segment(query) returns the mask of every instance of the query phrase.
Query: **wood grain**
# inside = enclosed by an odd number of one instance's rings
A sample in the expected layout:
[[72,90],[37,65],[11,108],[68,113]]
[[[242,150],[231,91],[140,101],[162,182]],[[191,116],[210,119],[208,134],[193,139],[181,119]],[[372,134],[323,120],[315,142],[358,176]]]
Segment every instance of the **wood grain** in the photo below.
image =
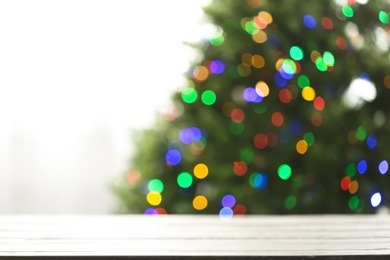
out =
[[0,220],[0,259],[54,259],[167,259],[180,258],[205,259],[212,258],[235,259],[304,259],[309,258],[332,259],[390,259],[390,218],[386,215],[364,215],[276,216],[246,216],[223,220],[217,216],[205,215],[194,216],[188,215],[148,216],[138,215],[1,215]]

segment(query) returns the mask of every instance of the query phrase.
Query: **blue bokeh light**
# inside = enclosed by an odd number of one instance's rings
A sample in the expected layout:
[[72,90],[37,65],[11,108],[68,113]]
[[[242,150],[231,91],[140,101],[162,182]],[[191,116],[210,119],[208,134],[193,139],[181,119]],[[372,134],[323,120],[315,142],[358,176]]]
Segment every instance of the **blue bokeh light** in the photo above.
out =
[[368,166],[366,161],[364,160],[362,160],[358,162],[357,166],[357,170],[360,174],[364,174],[367,170]]
[[315,28],[316,26],[316,21],[313,16],[309,15],[305,15],[303,19],[303,21],[306,27],[311,28]]
[[233,195],[229,194],[227,195],[225,195],[222,199],[221,203],[224,208],[228,207],[232,208],[235,205],[236,201],[235,197]]
[[181,155],[180,151],[174,149],[170,149],[166,154],[166,162],[171,165],[174,166],[179,164],[181,160]]
[[234,213],[232,209],[228,207],[225,207],[221,209],[219,213],[219,217],[224,220],[230,219],[232,218]]

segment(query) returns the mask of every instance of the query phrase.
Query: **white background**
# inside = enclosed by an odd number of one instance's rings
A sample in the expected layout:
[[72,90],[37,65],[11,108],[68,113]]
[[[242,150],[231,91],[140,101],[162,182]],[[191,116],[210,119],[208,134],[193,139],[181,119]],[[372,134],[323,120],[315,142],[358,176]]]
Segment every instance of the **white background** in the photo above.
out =
[[167,104],[172,91],[182,86],[184,74],[195,54],[181,41],[198,41],[202,34],[199,24],[202,13],[200,7],[208,1],[156,0],[141,1],[107,0],[28,0],[0,1],[0,213],[113,213],[116,209],[116,199],[108,188],[114,179],[126,170],[126,162],[134,151],[130,137],[131,129],[151,126],[156,112]]

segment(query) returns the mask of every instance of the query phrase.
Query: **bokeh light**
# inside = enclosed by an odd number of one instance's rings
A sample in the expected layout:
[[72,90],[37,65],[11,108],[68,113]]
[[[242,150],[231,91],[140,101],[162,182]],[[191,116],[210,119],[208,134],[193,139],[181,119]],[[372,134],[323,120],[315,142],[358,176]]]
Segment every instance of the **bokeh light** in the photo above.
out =
[[237,204],[233,209],[233,212],[234,216],[241,216],[246,214],[247,212],[247,208],[246,206],[241,204]]
[[367,171],[368,165],[366,161],[367,160],[361,160],[357,165],[357,170],[360,174],[364,174]]
[[200,163],[195,166],[193,171],[196,178],[197,177],[198,179],[202,179],[206,178],[209,172],[209,170],[207,166],[208,165],[202,164],[204,163]]
[[212,74],[219,74],[223,73],[225,69],[225,65],[222,61],[218,60],[214,60],[212,61],[211,61],[209,65],[209,69]]
[[224,196],[223,197],[221,201],[222,207],[228,207],[232,208],[236,203],[236,200],[234,196],[230,194],[228,194]]
[[265,65],[265,59],[260,55],[256,54],[252,56],[251,61],[251,62],[254,67],[260,69],[258,68],[263,68]]
[[314,134],[310,132],[309,132],[305,133],[305,134],[303,138],[307,143],[309,147],[313,145],[315,140]]
[[281,102],[286,104],[290,102],[292,100],[292,96],[291,92],[287,89],[281,89],[279,92],[279,98]]
[[296,206],[297,202],[297,198],[294,196],[290,196],[286,198],[285,203],[285,208],[289,210],[293,209]]
[[175,149],[170,149],[166,154],[166,162],[171,165],[174,166],[179,164],[182,158],[180,151],[179,151]]
[[239,162],[234,162],[233,166],[233,170],[234,172],[237,176],[241,176],[245,175],[248,169],[248,167],[246,163],[242,161],[237,161]]
[[385,160],[384,160],[380,162],[378,168],[378,169],[381,174],[383,174],[387,173],[388,169],[389,169],[389,165],[387,161]]
[[303,49],[297,46],[292,46],[290,49],[290,56],[295,60],[302,60],[304,58],[304,54]]
[[193,76],[195,80],[199,82],[203,82],[208,78],[209,74],[209,70],[204,66],[198,66],[194,68],[193,72]]
[[208,205],[208,201],[206,197],[202,195],[199,195],[194,198],[192,203],[194,208],[197,210],[204,210]]
[[367,145],[370,150],[374,149],[376,146],[377,142],[377,138],[374,136],[371,135],[367,137],[366,142]]
[[354,13],[354,11],[351,6],[347,5],[343,5],[342,8],[342,12],[345,16],[349,18],[352,17],[353,17]]
[[297,152],[301,154],[305,154],[306,153],[308,149],[308,145],[306,141],[305,140],[301,140],[297,142],[296,147]]
[[318,111],[322,111],[325,107],[325,102],[323,98],[319,96],[318,96],[314,99],[313,104],[314,106]]
[[256,135],[254,139],[254,144],[256,148],[261,149],[265,149],[267,147],[268,143],[268,136],[262,133],[260,133]]
[[343,191],[344,190],[348,190],[351,184],[351,178],[348,176],[344,176],[346,177],[343,177],[340,183],[340,185]]
[[160,204],[162,200],[162,197],[160,193],[155,191],[152,191],[148,193],[146,198],[149,204],[153,206],[156,206]]
[[216,101],[217,96],[216,95],[212,90],[207,90],[203,92],[201,98],[202,102],[206,105],[213,105]]
[[193,88],[189,87],[190,88],[185,88],[182,92],[182,98],[184,102],[188,103],[192,103],[196,101],[198,96],[198,95],[197,91]]
[[332,30],[334,25],[332,20],[328,17],[323,17],[321,20],[322,26],[327,30]]
[[300,75],[298,78],[298,84],[301,89],[306,88],[304,87],[310,86],[310,81],[308,77],[304,75]]
[[282,180],[286,180],[290,178],[292,173],[292,171],[291,167],[287,164],[283,164],[278,167],[278,175]]
[[377,192],[372,195],[370,200],[371,204],[374,208],[379,206],[382,200],[382,197],[380,193],[378,192]]
[[316,21],[314,17],[310,15],[305,15],[303,18],[303,22],[306,27],[311,28],[315,28],[316,26]]
[[323,55],[323,61],[326,65],[331,67],[335,65],[335,59],[332,53],[328,51],[325,51]]
[[284,121],[284,117],[282,113],[278,112],[276,112],[272,114],[271,120],[272,124],[279,127],[283,125]]
[[233,109],[231,113],[231,117],[232,121],[236,123],[240,123],[244,121],[245,117],[245,114],[243,110],[241,109],[235,108],[237,109]]
[[159,179],[153,179],[149,181],[148,186],[148,190],[151,191],[155,191],[159,193],[160,193],[164,190],[164,186],[163,182]]
[[182,172],[178,175],[177,180],[177,182],[180,187],[183,188],[187,188],[191,186],[193,182],[193,179],[191,175],[187,172]]
[[304,100],[308,101],[312,101],[314,100],[316,96],[316,92],[315,91],[312,87],[308,86],[307,86],[303,88],[301,93]]
[[252,187],[260,189],[264,187],[265,187],[268,182],[268,176],[262,173],[254,173],[250,175],[249,182]]
[[385,24],[389,24],[389,15],[384,11],[380,11],[378,15],[380,21]]
[[225,207],[220,210],[219,215],[220,219],[225,220],[231,219],[233,217],[234,213],[232,209],[228,207]]
[[265,97],[269,95],[269,88],[267,84],[263,81],[260,81],[256,83],[255,90],[258,96],[263,97]]

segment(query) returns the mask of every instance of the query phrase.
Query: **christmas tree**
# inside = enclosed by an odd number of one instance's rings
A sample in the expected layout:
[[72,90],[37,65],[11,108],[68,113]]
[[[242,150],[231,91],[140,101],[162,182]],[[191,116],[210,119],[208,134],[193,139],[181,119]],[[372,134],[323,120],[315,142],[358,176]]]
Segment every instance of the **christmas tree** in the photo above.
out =
[[259,0],[215,0],[203,10],[215,28],[215,34],[201,42],[192,44],[201,54],[201,60],[188,69],[187,85],[172,95],[173,106],[170,112],[159,116],[154,127],[137,134],[137,152],[130,162],[129,169],[115,183],[115,191],[122,204],[121,212],[153,214],[179,213],[192,214],[218,214],[222,217],[246,214],[371,213],[390,200],[389,162],[390,158],[390,126],[388,101],[390,97],[389,1],[371,1]]

